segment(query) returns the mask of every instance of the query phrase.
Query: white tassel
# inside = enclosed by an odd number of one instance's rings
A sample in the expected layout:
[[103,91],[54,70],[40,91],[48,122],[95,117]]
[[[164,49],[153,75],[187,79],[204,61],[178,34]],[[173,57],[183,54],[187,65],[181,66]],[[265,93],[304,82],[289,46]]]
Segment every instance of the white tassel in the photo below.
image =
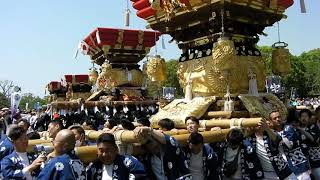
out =
[[138,105],[136,105],[136,111],[140,111],[140,109]]
[[94,109],[94,113],[100,112],[99,111],[99,110],[97,106],[96,105]]
[[125,11],[125,26],[128,27],[130,26],[130,11],[131,10],[127,9]]
[[127,113],[129,110],[127,106],[123,106],[123,109],[124,113]]
[[229,83],[227,86],[227,92],[225,96],[226,99],[224,103],[224,111],[234,111],[234,101],[232,101],[231,97]]
[[85,110],[84,109],[84,104],[82,104],[81,107],[81,111]]
[[165,45],[164,36],[162,34],[162,49],[166,49]]
[[88,111],[86,107],[85,110],[84,110],[86,115],[88,115]]
[[259,96],[258,90],[257,87],[256,75],[253,73],[251,69],[249,69],[249,75],[248,73],[249,83],[249,92],[248,94],[255,96]]
[[111,111],[110,110],[108,106],[105,106],[106,113],[107,112]]
[[306,13],[306,9],[304,0],[300,0],[300,3],[301,13]]
[[117,112],[117,110],[114,106],[113,108],[113,114],[114,116]]
[[140,107],[141,111],[144,111],[144,108],[141,104],[141,109]]
[[190,79],[186,86],[185,93],[185,101],[188,102],[192,100],[192,83]]

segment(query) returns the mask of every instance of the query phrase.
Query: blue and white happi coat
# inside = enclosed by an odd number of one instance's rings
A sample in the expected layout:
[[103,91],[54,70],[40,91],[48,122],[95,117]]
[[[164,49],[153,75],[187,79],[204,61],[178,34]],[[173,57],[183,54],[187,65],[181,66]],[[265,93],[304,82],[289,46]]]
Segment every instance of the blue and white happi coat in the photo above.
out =
[[[142,163],[132,156],[126,155],[117,155],[113,163],[112,178],[114,180],[126,180],[135,179],[142,180],[147,179],[147,175],[143,165]],[[100,160],[90,163],[90,164],[87,168],[87,178],[89,179],[96,180],[100,180],[102,179],[103,169],[103,164]]]
[[[275,142],[273,142],[266,132],[264,132],[263,139],[265,148],[268,156],[275,171],[275,172],[279,178],[281,180],[285,179],[291,175],[292,173],[291,169],[289,167],[288,162],[284,159],[283,155],[284,154],[279,151],[279,146],[282,139],[280,135],[277,135],[277,138]],[[253,147],[256,147],[257,140],[256,139],[255,135],[250,138],[250,142],[251,141]],[[254,149],[257,150],[256,148]]]
[[[22,170],[25,166],[23,165],[22,161],[16,151],[13,151],[10,155],[6,156],[1,162],[1,167],[3,178],[4,180],[19,179],[23,180],[26,179],[25,175]],[[32,153],[27,153],[28,161],[29,159],[29,164],[33,164],[32,163],[37,157],[37,155]],[[39,174],[40,166],[39,168],[31,173],[31,176],[35,178]]]
[[[162,151],[163,150],[164,154],[162,162],[164,170],[165,177],[169,180],[189,180],[192,178],[189,170],[189,166],[184,153],[177,142],[174,138],[168,135],[164,135],[165,137],[166,143],[161,146]],[[152,154],[148,153],[143,156],[141,162],[143,162],[150,179],[155,179],[155,176],[152,170],[151,160]]]
[[282,144],[284,148],[284,152],[287,157],[289,166],[292,171],[295,175],[299,175],[310,170],[310,166],[307,158],[303,152],[302,149],[302,141],[301,137],[297,131],[297,129],[292,126],[293,125],[288,124],[284,126],[284,130],[283,131],[279,133],[281,135],[282,139]]
[[[262,167],[256,153],[255,149],[255,144],[252,143],[252,139],[249,137],[242,142],[239,148],[240,163],[238,165],[240,166],[242,179],[246,180],[255,179],[263,179],[264,175]],[[224,158],[228,147],[226,142],[224,146],[223,156]],[[227,161],[223,158],[222,167],[223,169],[226,162]]]
[[314,142],[305,145],[307,146],[309,160],[311,168],[319,168],[320,166],[320,129],[317,123],[316,123],[309,125],[306,129],[306,131],[310,133],[314,139]]
[[[202,149],[202,153],[203,169],[205,180],[220,180],[220,173],[221,175],[219,168],[218,157],[217,155],[210,146],[209,144],[204,144]],[[190,159],[192,154],[190,148],[187,146],[183,148],[185,155],[186,153],[186,158],[188,162],[189,166],[190,164]]]
[[[12,143],[8,137],[4,138],[0,143],[0,162],[1,162],[3,158],[10,154],[14,151],[14,148]],[[2,177],[1,164],[0,166],[0,178]]]
[[74,151],[70,151],[72,152],[65,153],[64,155],[58,156],[50,160],[44,167],[40,173],[38,177],[38,180],[86,180],[86,173],[85,168],[79,158],[76,156]]

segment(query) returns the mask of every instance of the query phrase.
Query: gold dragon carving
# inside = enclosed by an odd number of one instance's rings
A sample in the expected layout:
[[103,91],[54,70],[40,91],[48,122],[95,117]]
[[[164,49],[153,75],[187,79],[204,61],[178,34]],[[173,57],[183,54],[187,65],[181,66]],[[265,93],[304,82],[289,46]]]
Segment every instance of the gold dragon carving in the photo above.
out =
[[[177,73],[181,87],[186,88],[187,78],[194,76],[192,86],[192,91],[194,96],[218,96],[223,97],[226,92],[227,84],[227,78],[230,85],[230,92],[235,95],[248,93],[249,86],[248,71],[250,67],[256,76],[258,89],[260,91],[264,91],[265,87],[265,78],[266,74],[265,69],[265,64],[261,56],[237,56],[233,42],[229,40],[215,42],[212,52],[212,56],[209,56],[197,59],[179,63]],[[225,77],[226,70],[229,73],[228,77]]]

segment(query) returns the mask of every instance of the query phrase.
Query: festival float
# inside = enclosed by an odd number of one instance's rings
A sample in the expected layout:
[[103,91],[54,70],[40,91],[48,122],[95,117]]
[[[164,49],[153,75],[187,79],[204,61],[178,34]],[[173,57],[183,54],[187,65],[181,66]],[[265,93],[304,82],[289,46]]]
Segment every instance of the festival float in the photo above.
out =
[[[178,77],[185,94],[185,99],[176,99],[161,110],[151,118],[153,127],[157,127],[157,122],[164,117],[173,119],[177,128],[183,128],[185,124],[185,117],[192,116],[204,120],[211,120],[230,119],[230,125],[234,125],[234,119],[252,118],[257,117],[266,118],[273,109],[279,110],[284,118],[286,117],[286,106],[274,95],[266,92],[266,70],[265,63],[257,46],[259,35],[265,35],[264,29],[285,18],[284,11],[293,4],[293,0],[254,0],[250,1],[244,0],[213,0],[209,1],[195,0],[132,0],[133,8],[137,10],[137,16],[147,21],[149,27],[160,32],[171,36],[181,50],[178,67]],[[284,76],[290,71],[289,52],[286,48],[287,44],[279,41],[273,45],[272,67],[274,74]]]
[[[136,111],[143,112],[147,114],[153,114],[157,108],[157,99],[147,96],[146,79],[148,76],[152,76],[154,82],[160,82],[165,80],[165,60],[159,57],[149,57],[148,67],[141,70],[138,62],[145,58],[155,44],[161,34],[157,31],[137,30],[106,28],[96,28],[86,37],[79,43],[79,50],[85,55],[89,56],[93,65],[88,75],[65,75],[64,81],[66,85],[63,89],[67,89],[65,100],[60,100],[52,101],[50,105],[55,111],[66,110],[77,110],[92,109],[103,112],[112,116],[119,112],[126,114]],[[95,65],[101,66],[99,73]]]
[[[159,55],[149,59],[147,64],[140,70],[137,63],[144,58],[155,44],[161,34],[169,34],[181,50],[177,72],[180,84],[184,91],[186,97],[182,99],[175,99],[150,118],[153,128],[158,128],[158,120],[165,118],[172,119],[179,130],[175,132],[164,132],[172,135],[183,145],[189,136],[185,130],[185,119],[191,116],[200,119],[200,126],[205,130],[215,127],[221,127],[221,130],[200,132],[204,137],[205,142],[216,142],[224,139],[230,128],[235,127],[255,127],[263,119],[268,118],[271,111],[277,109],[285,119],[287,114],[286,106],[273,94],[266,92],[266,66],[260,51],[257,47],[260,35],[267,35],[263,32],[266,27],[271,26],[286,17],[285,10],[293,4],[293,0],[131,0],[133,8],[137,10],[137,16],[147,21],[148,27],[155,31],[97,28],[86,37],[80,44],[80,48],[83,54],[88,55],[94,64],[101,66],[101,72],[97,73],[95,68],[92,69],[91,84],[96,87],[96,92],[84,101],[73,106],[77,108],[81,106],[90,107],[104,107],[108,112],[110,109],[117,110],[117,105],[128,111],[134,107],[155,105],[156,100],[147,97],[145,93],[145,78],[147,77],[153,81],[160,82],[165,80],[164,60]],[[273,45],[272,68],[274,74],[284,76],[290,72],[289,50],[285,47],[288,45],[280,40]],[[133,144],[135,148],[140,141],[136,138],[133,132],[123,130],[115,133],[115,137],[119,142]],[[95,147],[81,147],[77,152],[86,163],[95,158]],[[85,131],[90,140],[94,140],[103,132],[93,131]],[[58,108],[68,108],[71,104],[62,105],[54,101],[51,105]],[[130,154],[140,154],[142,149],[131,148]],[[83,154],[94,154],[89,157]]]

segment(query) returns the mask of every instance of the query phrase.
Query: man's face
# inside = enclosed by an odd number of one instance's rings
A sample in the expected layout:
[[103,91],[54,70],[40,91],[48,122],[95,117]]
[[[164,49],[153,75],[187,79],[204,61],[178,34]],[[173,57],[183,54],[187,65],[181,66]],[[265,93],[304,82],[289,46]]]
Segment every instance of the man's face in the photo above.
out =
[[22,129],[23,127],[25,131],[27,131],[29,127],[29,125],[23,121],[20,121],[18,124],[18,126],[22,127]]
[[203,146],[203,144],[202,143],[198,144],[196,144],[188,143],[190,149],[193,154],[197,154],[202,150]]
[[300,122],[305,125],[309,124],[310,120],[309,114],[306,112],[305,112],[301,114]]
[[106,165],[109,165],[113,163],[118,153],[118,150],[116,146],[110,143],[104,142],[106,143],[99,143],[97,146],[98,150],[98,157],[101,162]]
[[282,117],[281,116],[279,112],[274,112],[270,114],[270,119],[272,123],[272,124],[274,127],[278,127],[282,125],[283,123]]
[[55,152],[57,155],[61,155],[65,153],[66,151],[65,143],[64,143],[63,139],[59,138],[55,138],[53,141],[53,144]]
[[[72,131],[75,135],[75,140],[80,142],[81,143],[80,146],[82,145],[85,139],[82,135],[81,137],[81,133],[80,135],[76,129],[72,129]],[[76,146],[79,146],[79,144],[76,144]]]
[[51,138],[55,138],[55,137],[59,131],[59,125],[52,123],[50,123],[48,127],[49,137]]
[[191,120],[192,119],[188,119],[186,122],[187,129],[189,132],[190,133],[194,132],[198,132],[199,126],[196,122]]
[[24,134],[20,136],[17,140],[13,141],[13,143],[16,149],[16,151],[21,152],[26,152],[26,151],[28,147],[28,138],[25,132]]

